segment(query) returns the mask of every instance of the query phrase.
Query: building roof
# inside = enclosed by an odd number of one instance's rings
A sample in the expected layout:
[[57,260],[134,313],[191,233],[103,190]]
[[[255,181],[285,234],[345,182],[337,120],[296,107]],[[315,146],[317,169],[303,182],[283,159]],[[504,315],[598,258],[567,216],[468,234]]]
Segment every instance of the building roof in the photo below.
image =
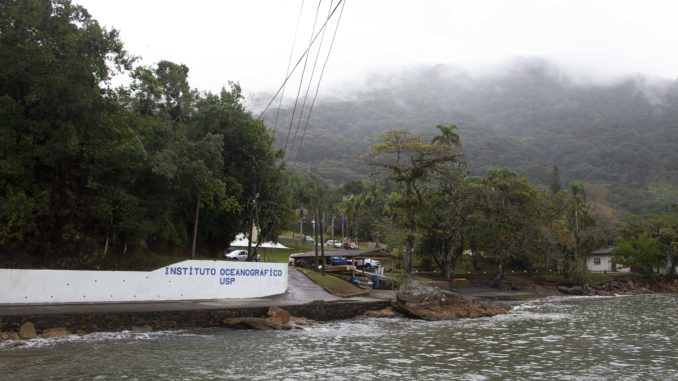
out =
[[[230,243],[229,247],[249,247],[249,239],[244,236],[243,232],[237,235],[235,240]],[[268,248],[285,249],[289,249],[289,248],[279,243],[270,241],[268,242],[264,242],[259,245],[259,248]],[[252,247],[256,246],[256,242],[252,242]]]
[[590,253],[590,255],[610,255],[615,247],[611,246],[610,247],[602,248],[596,250]]

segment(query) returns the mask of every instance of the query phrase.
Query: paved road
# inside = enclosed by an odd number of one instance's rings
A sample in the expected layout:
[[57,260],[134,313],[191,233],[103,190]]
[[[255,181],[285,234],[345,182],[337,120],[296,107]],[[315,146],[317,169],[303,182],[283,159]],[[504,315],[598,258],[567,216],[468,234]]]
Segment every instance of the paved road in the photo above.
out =
[[44,314],[128,312],[171,311],[210,309],[296,305],[303,304],[316,300],[331,301],[373,301],[378,299],[361,297],[357,298],[339,298],[327,292],[299,271],[291,267],[289,267],[288,288],[286,293],[274,296],[261,298],[204,300],[194,301],[150,302],[122,303],[80,304],[34,305],[23,306],[19,305],[9,306],[0,306],[0,316]]

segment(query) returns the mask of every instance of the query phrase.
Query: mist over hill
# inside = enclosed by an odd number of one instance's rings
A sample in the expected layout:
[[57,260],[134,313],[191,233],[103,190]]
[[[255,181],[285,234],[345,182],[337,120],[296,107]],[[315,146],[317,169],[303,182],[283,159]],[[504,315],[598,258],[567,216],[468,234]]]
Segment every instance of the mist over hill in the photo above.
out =
[[269,111],[265,117],[269,126],[276,125],[277,145],[283,148],[287,139],[288,150],[303,141],[300,150],[292,149],[288,157],[293,168],[308,170],[338,184],[367,176],[370,172],[355,159],[365,153],[378,135],[389,129],[406,128],[429,139],[435,134],[437,124],[457,124],[470,171],[482,175],[487,168],[507,166],[537,185],[549,185],[553,166],[560,167],[562,181],[576,180],[607,185],[610,202],[619,209],[635,212],[659,211],[678,201],[678,81],[634,75],[603,83],[584,82],[567,74],[556,65],[540,59],[522,59],[495,72],[471,73],[443,65],[411,69],[398,75],[374,76],[366,88],[316,102],[307,130],[303,135],[305,116],[297,129],[297,118],[291,123],[292,106],[281,109],[275,124],[276,109]]

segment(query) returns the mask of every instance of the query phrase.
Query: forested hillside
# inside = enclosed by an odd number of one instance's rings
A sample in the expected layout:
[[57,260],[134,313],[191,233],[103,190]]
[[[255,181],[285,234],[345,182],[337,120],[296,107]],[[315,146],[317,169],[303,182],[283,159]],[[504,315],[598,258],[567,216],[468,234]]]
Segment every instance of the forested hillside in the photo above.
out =
[[[143,259],[147,251],[188,256],[220,254],[236,234],[252,225],[254,204],[267,211],[259,224],[265,237],[274,236],[287,201],[283,174],[277,163],[278,153],[272,149],[273,139],[261,121],[255,118],[243,107],[240,87],[235,84],[217,94],[200,92],[188,85],[189,67],[164,60],[150,66],[139,66],[125,50],[116,30],[103,28],[83,8],[65,0],[0,1],[0,265],[10,267],[114,268],[129,267],[136,254]],[[110,78],[117,72],[131,76],[131,85],[113,89]]]
[[[450,67],[437,66],[412,70],[395,77],[389,76],[373,78],[369,89],[317,102],[303,144],[296,157],[299,165],[337,183],[366,176],[369,172],[355,158],[364,153],[377,135],[391,128],[405,128],[425,136],[434,136],[436,124],[457,124],[471,172],[482,174],[489,168],[506,166],[529,178],[533,184],[549,184],[553,166],[559,166],[563,181],[577,180],[608,186],[610,200],[617,208],[634,212],[664,211],[668,205],[678,202],[678,103],[678,81],[650,79],[637,75],[604,84],[583,84],[570,78],[556,66],[538,59],[525,59],[494,74],[471,75]],[[284,142],[289,126],[290,109],[281,110],[277,131],[277,143]],[[267,113],[268,125],[272,124],[275,110]]]

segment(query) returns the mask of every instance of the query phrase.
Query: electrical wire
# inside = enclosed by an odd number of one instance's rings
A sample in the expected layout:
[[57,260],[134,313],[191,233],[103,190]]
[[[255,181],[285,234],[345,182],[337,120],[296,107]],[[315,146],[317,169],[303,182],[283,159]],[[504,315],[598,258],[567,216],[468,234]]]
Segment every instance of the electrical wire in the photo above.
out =
[[343,13],[345,2],[343,2],[342,8],[338,17],[337,22],[335,29],[326,58],[321,71],[314,96],[312,100],[308,115],[306,120],[300,142],[299,147],[296,152],[294,158],[293,167],[296,167],[296,158],[301,147],[305,136],[310,119],[313,108],[318,95],[321,82],[324,75],[325,71],[330,55],[332,49],[335,41],[336,36]]
[[[292,114],[290,118],[290,123],[287,136],[285,142],[284,147],[284,151],[287,152],[288,143],[294,121],[295,116],[299,100],[299,98],[303,84],[307,65],[310,54],[306,54],[305,57],[298,88],[293,109]],[[311,33],[311,37],[309,43],[309,49],[310,49],[314,40],[313,35],[314,35],[320,8],[323,0],[319,0]],[[298,118],[301,119],[301,114]]]
[[304,58],[309,52],[312,45],[327,25],[331,18],[338,8],[345,0],[339,0],[332,12],[311,42],[308,47],[301,56],[294,66],[291,71],[284,80],[282,84],[264,109],[259,115],[259,119],[261,119],[270,106],[280,93],[293,74],[296,69]]
[[[297,22],[294,35],[293,42],[289,57],[286,71],[285,76],[289,76],[290,68],[296,43],[299,27],[304,6],[305,0],[302,0],[300,8]],[[274,138],[276,132],[280,111],[284,97],[285,87],[283,87],[280,97],[279,104],[276,113],[273,130]]]
[[[322,34],[315,57],[311,73],[305,93],[304,98],[297,122],[293,139],[291,145],[293,150],[297,139],[299,129],[303,119],[304,111],[305,110],[310,90],[313,83],[313,79],[315,75],[317,65],[322,49],[323,44],[325,37],[325,33],[328,29],[324,29]],[[334,1],[332,0],[328,9],[328,16],[331,9]],[[293,163],[296,158],[296,154],[290,158]],[[311,111],[309,110],[309,116]]]
[[[318,36],[322,35],[324,40],[324,32],[329,22],[339,7],[341,5],[341,10],[337,22],[330,46],[317,84],[316,89],[308,114],[300,142],[295,154],[295,159],[300,148],[304,138],[315,101],[318,95],[319,89],[325,70],[336,36],[339,24],[344,8],[346,0],[339,0],[333,9],[330,3],[331,11],[320,29],[311,40],[307,48],[295,64],[291,71],[289,71],[282,84],[264,109],[259,115],[259,119],[261,119],[277,96],[284,91],[285,86],[301,62],[309,53]],[[272,208],[268,208],[266,212],[266,216],[264,219],[266,225],[273,219]],[[280,163],[282,167],[286,161],[286,149]],[[289,130],[286,139],[287,141],[292,130]],[[320,55],[320,47],[318,51],[316,58]],[[269,173],[266,177],[268,182]],[[313,28],[315,31],[315,22]],[[300,114],[299,118],[303,117]],[[315,62],[314,67],[313,72],[315,69]],[[282,97],[280,102],[282,103]],[[270,230],[274,228],[273,226]],[[321,45],[322,47],[322,38]],[[274,227],[276,222],[275,220]]]

